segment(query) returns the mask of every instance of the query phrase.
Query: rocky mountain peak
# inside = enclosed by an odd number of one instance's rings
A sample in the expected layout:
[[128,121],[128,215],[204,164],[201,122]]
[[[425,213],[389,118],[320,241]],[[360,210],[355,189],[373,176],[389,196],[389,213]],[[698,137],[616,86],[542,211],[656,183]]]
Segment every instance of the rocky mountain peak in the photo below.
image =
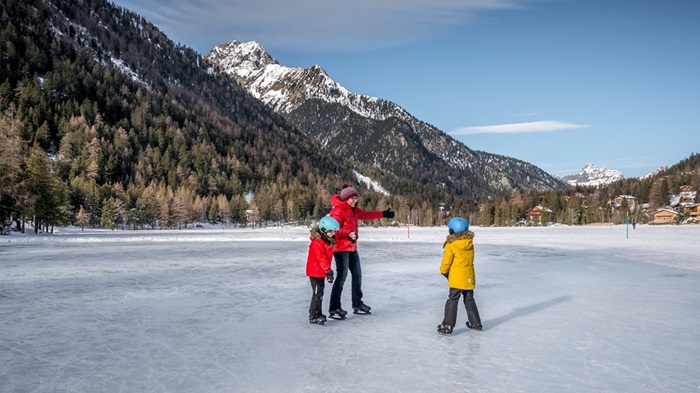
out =
[[[289,67],[281,65],[274,59],[257,42],[246,42],[232,41],[215,47],[204,57],[214,64],[218,65],[222,71],[229,75],[258,98],[272,107],[275,111],[289,114],[308,100],[319,99],[325,102],[343,105],[359,115],[376,120],[382,120],[397,113],[398,106],[381,99],[353,93],[332,79],[321,66],[315,65],[309,68]],[[382,109],[391,109],[388,113]]]
[[620,180],[624,179],[623,171],[605,168],[603,167],[598,168],[594,164],[589,163],[577,174],[567,175],[561,179],[573,186],[579,185],[586,186],[596,186],[608,184]]
[[216,46],[205,56],[213,63],[217,64],[229,73],[234,71],[237,78],[248,79],[253,75],[262,71],[269,66],[280,65],[261,45],[254,41],[248,42],[240,42],[235,40],[221,45]]

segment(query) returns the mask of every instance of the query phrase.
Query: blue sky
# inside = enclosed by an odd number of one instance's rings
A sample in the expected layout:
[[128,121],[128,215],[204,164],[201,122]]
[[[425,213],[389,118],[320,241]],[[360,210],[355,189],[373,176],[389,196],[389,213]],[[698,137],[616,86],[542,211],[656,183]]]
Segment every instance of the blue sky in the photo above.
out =
[[577,173],[588,163],[623,171],[626,177],[641,177],[663,166],[670,166],[700,150],[700,0],[358,0],[341,2],[313,0],[292,1],[274,0],[118,0],[114,2],[141,15],[163,30],[170,38],[205,55],[213,46],[233,40],[258,42],[283,65],[305,67],[320,65],[333,79],[355,93],[379,97],[393,101],[418,118],[441,129],[473,149],[511,156],[534,164],[555,176]]

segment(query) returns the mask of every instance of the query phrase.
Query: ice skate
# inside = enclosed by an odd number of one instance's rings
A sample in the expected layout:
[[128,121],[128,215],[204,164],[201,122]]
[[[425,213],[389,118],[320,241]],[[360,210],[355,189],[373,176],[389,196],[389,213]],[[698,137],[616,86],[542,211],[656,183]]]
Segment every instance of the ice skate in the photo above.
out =
[[313,317],[309,317],[309,323],[313,324],[324,325],[326,321],[326,317],[325,316],[321,314],[321,315]]
[[333,319],[343,320],[346,319],[347,311],[343,310],[343,309],[339,307],[328,311],[330,312],[329,313],[329,317]]
[[482,325],[472,325],[470,322],[466,322],[466,326],[470,329],[481,331],[482,329]]
[[453,327],[448,325],[438,325],[437,330],[439,334],[444,335],[451,335],[453,332]]
[[353,309],[354,314],[361,314],[366,315],[371,314],[371,308],[364,303]]

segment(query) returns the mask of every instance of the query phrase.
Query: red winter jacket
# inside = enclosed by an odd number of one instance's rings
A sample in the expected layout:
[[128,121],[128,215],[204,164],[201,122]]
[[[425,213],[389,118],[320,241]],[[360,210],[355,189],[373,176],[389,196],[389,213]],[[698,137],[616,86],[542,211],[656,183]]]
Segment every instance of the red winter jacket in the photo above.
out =
[[336,243],[335,252],[352,251],[357,251],[357,243],[350,242],[348,237],[351,231],[358,234],[358,223],[362,220],[370,220],[383,218],[383,213],[380,211],[366,211],[358,207],[353,208],[345,201],[341,201],[338,194],[331,196],[330,201],[332,208],[330,216],[336,219],[340,225],[340,229],[335,232],[335,239]]
[[316,226],[311,230],[311,234],[306,269],[306,275],[310,277],[322,278],[326,277],[326,271],[331,269],[331,263],[333,255],[333,250],[334,242],[326,243],[322,238]]

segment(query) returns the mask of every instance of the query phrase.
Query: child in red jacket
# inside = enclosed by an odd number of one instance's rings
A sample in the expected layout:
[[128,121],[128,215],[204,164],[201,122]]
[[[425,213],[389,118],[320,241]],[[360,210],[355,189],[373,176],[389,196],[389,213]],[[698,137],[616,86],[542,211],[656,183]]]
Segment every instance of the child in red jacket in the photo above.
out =
[[327,279],[329,283],[334,283],[333,271],[331,268],[331,262],[333,255],[333,249],[335,245],[334,238],[334,234],[339,228],[339,223],[333,218],[326,214],[311,231],[309,250],[307,259],[306,274],[310,279],[312,290],[312,295],[309,310],[309,322],[315,324],[323,325],[326,321],[326,315],[322,314],[322,303],[325,284],[323,279]]

